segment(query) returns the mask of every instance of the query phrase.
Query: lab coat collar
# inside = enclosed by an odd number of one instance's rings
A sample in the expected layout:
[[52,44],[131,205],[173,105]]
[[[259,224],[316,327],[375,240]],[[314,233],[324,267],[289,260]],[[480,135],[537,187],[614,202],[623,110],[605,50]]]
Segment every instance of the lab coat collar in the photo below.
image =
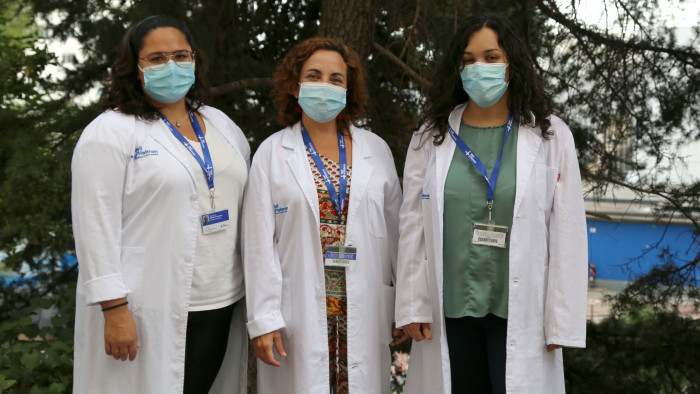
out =
[[146,123],[148,130],[148,134],[160,144],[165,149],[182,164],[190,176],[193,183],[196,185],[196,178],[189,160],[186,154],[189,154],[183,149],[181,149],[181,144],[172,134],[172,133],[164,122],[159,119],[155,121]]
[[360,202],[365,198],[368,185],[373,173],[374,169],[371,163],[371,152],[367,144],[367,140],[364,135],[366,131],[350,126],[350,131],[352,138],[352,172],[348,213],[346,233],[346,244],[352,243],[353,239],[354,223],[365,219],[356,217],[360,206]]
[[[530,181],[532,175],[536,157],[539,150],[543,142],[543,139],[540,134],[540,128],[520,124],[519,128],[517,145],[516,176],[516,193],[513,213],[517,218],[520,205],[524,197],[525,187]],[[534,125],[534,115],[532,121]]]
[[281,141],[281,145],[290,151],[286,158],[286,162],[296,181],[303,193],[318,225],[320,225],[320,218],[318,208],[318,197],[312,175],[311,168],[306,157],[306,153],[301,132],[301,122],[297,122],[296,124],[283,130]]

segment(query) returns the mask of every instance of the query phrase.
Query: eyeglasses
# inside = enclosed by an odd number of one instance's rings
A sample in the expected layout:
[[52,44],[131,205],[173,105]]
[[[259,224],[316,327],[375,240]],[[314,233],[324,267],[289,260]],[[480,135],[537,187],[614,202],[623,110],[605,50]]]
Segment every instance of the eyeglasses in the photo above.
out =
[[178,50],[180,51],[166,52],[152,53],[147,57],[138,59],[145,61],[148,67],[150,67],[154,70],[160,70],[166,67],[169,61],[172,59],[176,65],[182,68],[190,68],[194,66],[195,52],[184,50]]

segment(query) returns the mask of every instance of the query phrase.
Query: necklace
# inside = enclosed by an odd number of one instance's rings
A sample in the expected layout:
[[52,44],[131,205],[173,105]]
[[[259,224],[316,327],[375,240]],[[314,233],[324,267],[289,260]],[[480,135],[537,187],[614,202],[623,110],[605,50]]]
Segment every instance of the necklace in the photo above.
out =
[[180,128],[181,126],[181,122],[182,122],[188,119],[189,115],[184,118],[180,120],[175,120],[175,123],[176,127]]

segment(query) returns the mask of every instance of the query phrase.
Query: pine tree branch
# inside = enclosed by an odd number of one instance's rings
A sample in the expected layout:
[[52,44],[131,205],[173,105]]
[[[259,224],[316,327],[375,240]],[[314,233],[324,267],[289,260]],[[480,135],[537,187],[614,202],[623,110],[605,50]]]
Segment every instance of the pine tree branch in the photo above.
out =
[[421,85],[424,89],[429,87],[431,83],[420,75],[403,61],[386,48],[376,42],[373,42],[373,47],[381,54],[386,57],[398,66],[408,74]]
[[413,37],[414,33],[416,30],[416,26],[419,22],[420,10],[420,0],[416,0],[416,8],[413,21],[407,35],[407,38],[399,56],[399,58],[403,58]]
[[537,8],[545,15],[566,28],[578,37],[584,36],[594,43],[614,48],[624,48],[633,50],[648,51],[659,53],[665,53],[674,57],[684,64],[695,68],[700,69],[700,53],[678,49],[662,47],[643,42],[627,41],[610,37],[584,28],[575,21],[569,19],[563,14],[559,10],[552,0],[536,0]]
[[213,95],[220,95],[228,93],[234,91],[261,87],[272,86],[273,82],[271,77],[264,78],[250,78],[227,83],[219,86],[213,87],[211,89]]
[[684,207],[677,199],[665,192],[657,189],[652,186],[647,188],[635,185],[596,173],[586,171],[581,173],[581,176],[587,178],[611,184],[620,186],[641,194],[655,195],[666,201],[671,205],[683,216],[691,222],[696,232],[700,233],[700,221],[689,212],[688,207]]

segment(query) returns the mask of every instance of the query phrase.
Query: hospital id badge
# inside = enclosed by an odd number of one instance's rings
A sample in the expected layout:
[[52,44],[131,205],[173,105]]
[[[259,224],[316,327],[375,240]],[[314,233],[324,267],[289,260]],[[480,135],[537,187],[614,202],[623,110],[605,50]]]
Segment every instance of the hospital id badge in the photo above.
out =
[[217,211],[202,215],[201,218],[202,233],[206,235],[212,233],[224,230],[229,226],[229,216],[228,209]]
[[348,267],[353,267],[356,265],[357,251],[357,247],[343,246],[327,246],[325,249],[325,266]]
[[479,223],[475,223],[473,227],[473,233],[472,244],[477,245],[494,246],[492,247],[506,248],[506,239],[508,230],[508,226],[499,226],[492,223],[487,224]]

